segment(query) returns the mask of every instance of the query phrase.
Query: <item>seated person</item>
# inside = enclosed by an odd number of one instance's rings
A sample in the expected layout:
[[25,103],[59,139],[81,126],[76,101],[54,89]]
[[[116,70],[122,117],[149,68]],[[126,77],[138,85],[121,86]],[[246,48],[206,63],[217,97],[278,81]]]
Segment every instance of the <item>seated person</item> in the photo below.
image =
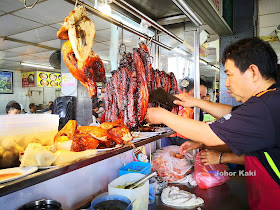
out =
[[8,109],[10,109],[8,111],[8,115],[13,115],[20,114],[21,113],[21,109],[20,105],[16,102],[15,102],[11,104]]
[[47,105],[45,110],[43,111],[45,112],[50,111],[50,106],[54,105],[53,104],[53,101],[49,101],[48,105]]
[[30,111],[27,112],[27,114],[35,114],[37,109],[35,103],[30,103],[29,106]]
[[21,108],[21,113],[24,114],[26,113],[23,105],[21,104],[19,104]]
[[89,124],[95,126],[99,126],[100,124],[100,118],[98,116],[97,112],[99,109],[99,105],[98,103],[94,103],[92,107],[92,115],[93,123]]
[[53,103],[50,104],[49,102],[48,108],[49,110],[44,112],[44,114],[52,114],[53,110],[53,105],[54,107]]
[[104,103],[101,99],[101,101],[99,101],[99,109],[96,113],[98,114],[98,118],[102,118],[101,117],[104,113],[105,112],[104,107]]

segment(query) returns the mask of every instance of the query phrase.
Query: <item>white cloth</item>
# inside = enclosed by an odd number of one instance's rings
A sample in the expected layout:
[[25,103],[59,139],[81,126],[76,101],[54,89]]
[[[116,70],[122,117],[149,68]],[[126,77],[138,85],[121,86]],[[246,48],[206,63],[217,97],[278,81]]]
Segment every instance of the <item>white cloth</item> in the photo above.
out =
[[168,186],[167,188],[163,189],[161,196],[161,199],[163,203],[170,206],[178,207],[193,208],[201,205],[205,202],[204,201],[202,198],[194,196],[196,195],[189,192],[181,190],[177,187],[173,186]]

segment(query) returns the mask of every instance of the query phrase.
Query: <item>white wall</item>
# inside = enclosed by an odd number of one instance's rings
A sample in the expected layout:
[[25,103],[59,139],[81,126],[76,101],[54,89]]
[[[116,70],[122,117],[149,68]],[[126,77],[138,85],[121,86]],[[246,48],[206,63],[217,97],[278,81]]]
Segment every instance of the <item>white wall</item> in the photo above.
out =
[[29,111],[29,104],[31,103],[35,103],[36,105],[41,104],[47,105],[49,101],[54,101],[59,95],[60,97],[60,89],[53,88],[33,87],[28,88],[28,87],[23,88],[22,85],[21,71],[17,70],[16,71],[10,70],[2,69],[0,70],[14,72],[13,75],[13,94],[0,94],[0,114],[6,114],[6,106],[8,102],[14,100],[23,105],[25,109],[25,111]]

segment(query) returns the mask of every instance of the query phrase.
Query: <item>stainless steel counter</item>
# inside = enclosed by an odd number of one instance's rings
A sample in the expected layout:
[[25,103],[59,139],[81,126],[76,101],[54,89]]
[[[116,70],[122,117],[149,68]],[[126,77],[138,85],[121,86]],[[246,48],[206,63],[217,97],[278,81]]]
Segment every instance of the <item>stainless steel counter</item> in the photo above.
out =
[[[67,165],[39,171],[25,177],[6,183],[0,184],[0,208],[3,207],[13,210],[31,201],[43,199],[52,199],[61,203],[63,210],[70,210],[75,209],[92,200],[96,196],[107,191],[108,183],[118,177],[118,172],[121,167],[123,167],[123,161],[126,163],[133,161],[132,148],[131,146],[123,146],[97,155],[97,156]],[[155,150],[156,141],[164,137],[167,137],[175,132],[171,131],[135,142],[135,147],[145,146],[147,152]]]

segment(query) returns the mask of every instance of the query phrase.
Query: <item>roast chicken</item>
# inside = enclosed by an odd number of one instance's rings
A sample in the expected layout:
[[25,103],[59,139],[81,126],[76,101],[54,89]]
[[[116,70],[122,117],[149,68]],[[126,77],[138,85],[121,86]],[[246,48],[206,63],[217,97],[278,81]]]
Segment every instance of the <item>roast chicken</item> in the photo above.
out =
[[[112,122],[118,119],[122,119],[126,125],[131,129],[135,129],[144,124],[144,118],[148,107],[156,107],[159,105],[153,102],[149,102],[149,95],[157,88],[161,87],[172,94],[178,94],[177,81],[173,73],[167,73],[164,71],[155,70],[152,68],[150,56],[149,52],[145,44],[141,42],[138,49],[133,49],[133,53],[128,53],[124,54],[122,59],[121,59],[119,68],[114,73],[110,81],[106,84],[105,93],[105,121]],[[179,106],[175,106],[171,111],[177,114]]]
[[65,150],[78,152],[90,149],[97,149],[110,148],[116,145],[128,144],[133,139],[128,128],[121,119],[113,122],[107,122],[103,123],[100,127],[96,126],[83,126],[77,127],[77,122],[74,120],[69,120],[67,124],[58,132],[54,139],[57,149],[61,150]]
[[82,85],[88,89],[89,95],[91,97],[95,96],[97,92],[97,87],[96,82],[105,82],[105,71],[104,66],[102,61],[98,55],[92,51],[96,30],[93,21],[88,18],[86,13],[86,9],[81,6],[79,6],[75,8],[75,10],[71,11],[68,17],[66,17],[63,25],[57,33],[58,38],[63,40],[67,40],[62,47],[63,59],[67,67],[71,73],[76,79],[80,81]]

